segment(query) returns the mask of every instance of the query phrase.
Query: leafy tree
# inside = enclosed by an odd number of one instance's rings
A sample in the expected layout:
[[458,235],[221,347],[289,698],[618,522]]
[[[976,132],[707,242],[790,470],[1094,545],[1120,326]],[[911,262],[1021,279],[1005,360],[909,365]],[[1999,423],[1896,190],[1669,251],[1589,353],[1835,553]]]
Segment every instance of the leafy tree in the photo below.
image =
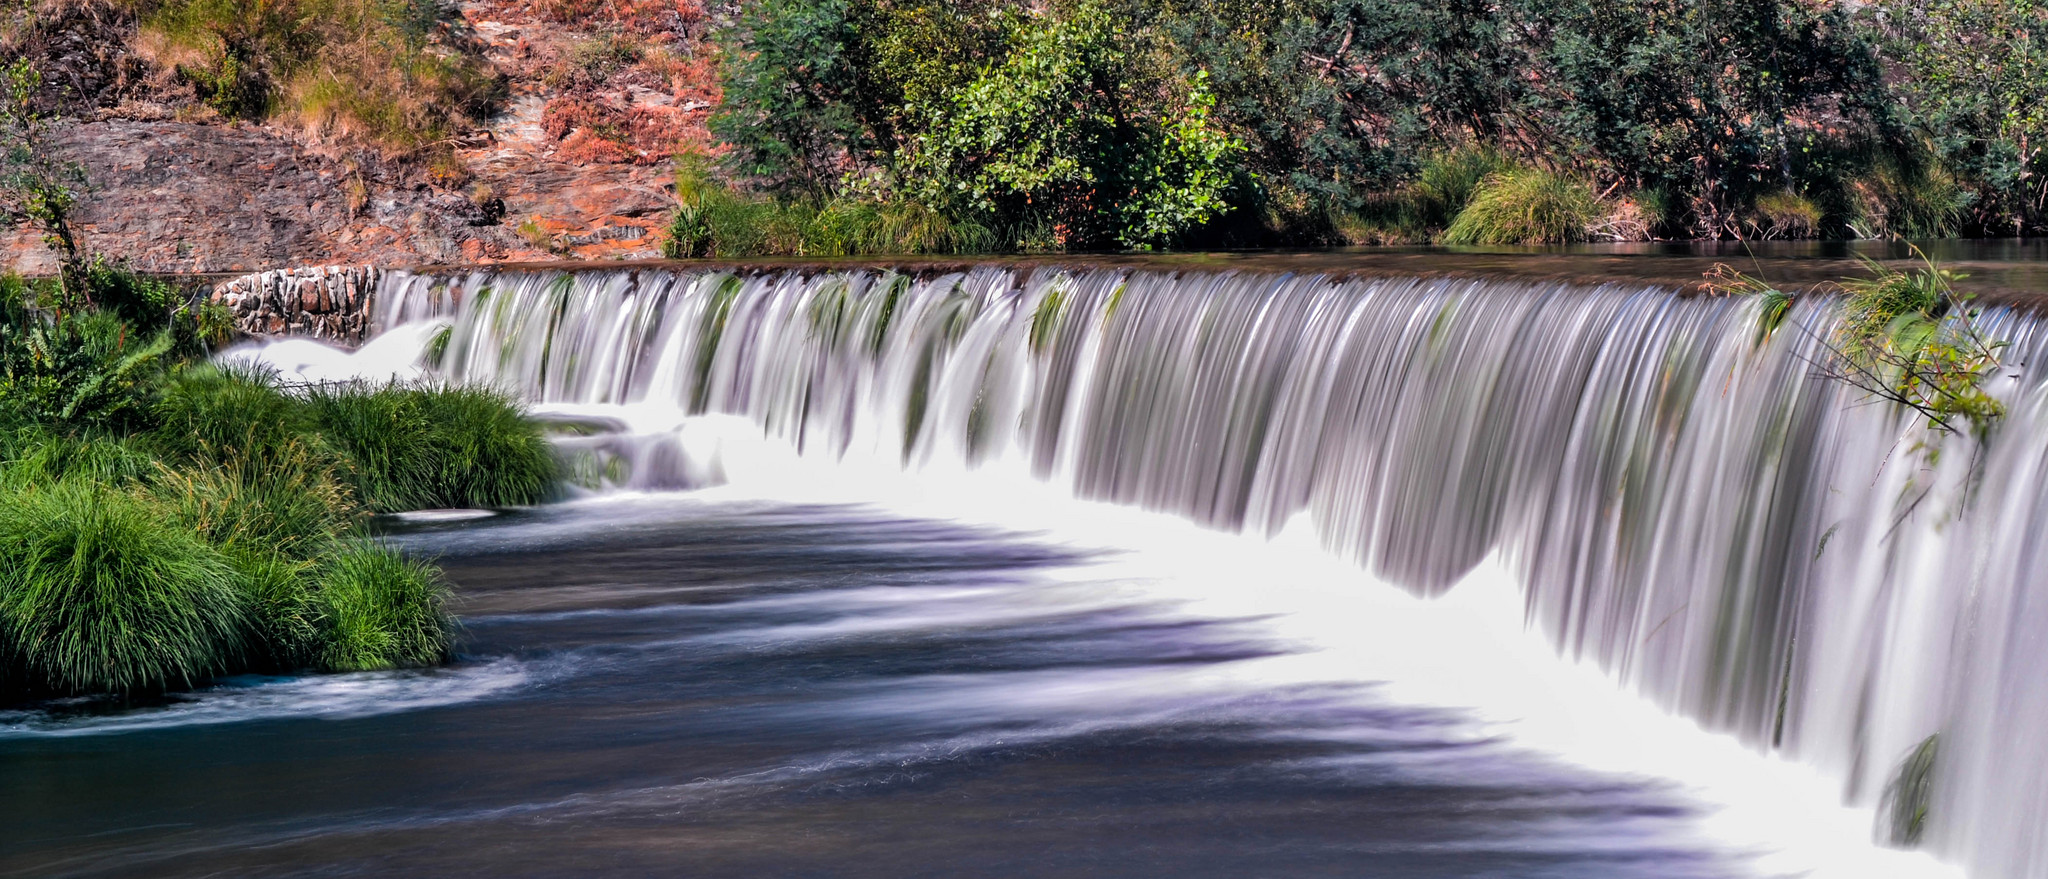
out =
[[[902,172],[927,200],[992,220],[992,225],[1022,227],[1058,246],[1149,246],[1163,243],[1222,212],[1240,145],[1212,124],[1213,99],[1201,74],[1184,83],[1159,78],[1131,47],[1145,40],[1100,6],[1081,2],[1061,13],[1013,16],[1009,26],[1015,40],[1004,58],[966,83],[911,109],[920,131],[911,144]],[[1158,93],[1179,89],[1180,97],[1158,100]]]
[[741,22],[730,32],[725,49],[725,104],[711,121],[711,130],[734,147],[738,171],[817,193],[829,188],[847,157],[869,150],[868,134],[854,110],[859,75],[849,59],[848,45],[856,36],[849,19],[852,0],[764,0],[747,6]]
[[1695,233],[1712,238],[1733,228],[1734,214],[1765,192],[1804,189],[1817,182],[1809,167],[1832,139],[1878,135],[1888,120],[1876,55],[1845,13],[1831,4],[1737,0],[1634,0],[1622,4],[1589,0],[1517,0],[1506,7],[1517,29],[1537,37],[1524,42],[1531,56],[1516,66],[1540,72],[1505,111],[1532,131],[1518,139],[1572,160],[1592,163],[1622,187],[1672,193],[1691,209]]
[[727,101],[713,128],[736,148],[736,170],[813,199],[843,193],[868,170],[881,172],[880,187],[909,195],[972,225],[1009,230],[1010,238],[1037,246],[1148,246],[1168,242],[1225,210],[1240,147],[1213,122],[1214,99],[1202,74],[1185,75],[1160,61],[1165,43],[1156,29],[1133,26],[1095,0],[1078,0],[1035,11],[960,0],[831,0],[822,4],[772,0],[750,6],[727,51]]

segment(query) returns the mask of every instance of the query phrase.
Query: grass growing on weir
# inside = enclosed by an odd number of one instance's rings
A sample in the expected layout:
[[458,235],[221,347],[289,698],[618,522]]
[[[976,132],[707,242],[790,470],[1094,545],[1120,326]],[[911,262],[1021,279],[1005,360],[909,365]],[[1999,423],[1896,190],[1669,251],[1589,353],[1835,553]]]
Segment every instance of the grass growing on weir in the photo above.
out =
[[94,301],[62,301],[40,286],[6,278],[0,324],[0,702],[71,695],[136,696],[195,686],[221,675],[245,672],[356,671],[437,664],[450,656],[452,623],[443,610],[445,588],[435,567],[376,546],[361,531],[370,514],[434,506],[508,506],[542,501],[556,489],[557,465],[538,428],[506,396],[487,390],[405,385],[290,387],[269,373],[204,364],[205,346],[189,344],[194,308],[171,305],[166,325],[145,329],[113,309],[115,293]]

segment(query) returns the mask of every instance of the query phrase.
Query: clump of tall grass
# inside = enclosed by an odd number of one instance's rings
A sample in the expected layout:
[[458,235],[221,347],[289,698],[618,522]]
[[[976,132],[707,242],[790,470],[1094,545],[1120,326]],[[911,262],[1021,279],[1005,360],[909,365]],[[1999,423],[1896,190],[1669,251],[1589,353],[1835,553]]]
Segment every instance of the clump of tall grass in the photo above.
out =
[[486,388],[346,385],[313,389],[308,401],[319,428],[352,463],[347,476],[358,498],[373,512],[395,512],[427,508],[516,506],[540,502],[553,494],[559,479],[559,466],[539,426],[525,417],[515,401],[503,394]]
[[233,550],[261,549],[303,558],[313,557],[352,531],[362,519],[362,509],[337,473],[301,449],[279,457],[263,469],[241,463],[209,468],[161,468],[154,491],[179,524],[197,532],[216,545]]
[[1468,146],[1436,155],[1424,164],[1415,183],[1409,187],[1408,193],[1416,224],[1426,229],[1441,229],[1451,224],[1488,180],[1494,176],[1516,170],[1514,163],[1498,151],[1480,146]]
[[1824,212],[1814,201],[1788,189],[1759,196],[1755,201],[1745,223],[1754,237],[1767,240],[1812,238],[1820,233]]
[[133,438],[89,432],[76,434],[55,432],[39,426],[23,426],[0,431],[0,484],[19,486],[38,485],[70,480],[120,487],[130,486],[153,479],[159,472],[156,458]]
[[1855,216],[1851,223],[1852,231],[1860,238],[1921,239],[1947,237],[1960,228],[1974,196],[1950,175],[1930,163],[1887,159],[1878,163],[1871,173],[1852,182],[1849,188]]
[[158,508],[135,495],[82,482],[66,481],[7,491],[0,508],[0,642],[21,690],[59,694],[96,693],[135,694],[193,685],[240,662],[248,612],[229,562],[194,532],[166,526]]
[[154,407],[156,425],[149,435],[152,442],[169,457],[178,460],[219,464],[235,462],[259,468],[273,465],[285,457],[301,455],[306,444],[318,442],[316,421],[305,403],[283,392],[274,374],[259,367],[198,364],[175,371]]
[[249,640],[245,661],[251,670],[287,671],[321,667],[322,653],[330,639],[330,629],[317,596],[316,563],[281,551],[270,551],[257,547],[245,547],[225,553],[235,571],[237,587],[243,595],[253,635]]
[[[1978,322],[1979,312],[1953,284],[1961,277],[1925,259],[1921,267],[1903,271],[1865,260],[1870,277],[1845,280],[1835,285],[1846,297],[1843,318],[1826,340],[1829,356],[1816,363],[1819,374],[1920,416],[1936,434],[1972,432],[1983,436],[2005,413],[2004,404],[1984,389],[1984,381],[1998,370],[2007,342],[1991,338]],[[1719,292],[1760,297],[1758,342],[1778,330],[1795,295],[1722,265],[1709,275],[1708,287]],[[1938,456],[1939,446],[1922,443],[1919,448],[1931,456]]]
[[342,549],[323,563],[318,601],[326,631],[319,664],[332,671],[360,671],[433,665],[447,658],[451,624],[442,608],[444,589],[434,568],[371,544],[353,544]]
[[1528,168],[1496,173],[1486,178],[1443,234],[1441,243],[1453,245],[1546,244],[1586,241],[1588,229],[1606,215],[1602,203],[1585,182],[1570,176],[1539,169]]
[[[532,503],[552,492],[557,475],[550,447],[511,399],[487,390],[371,386],[287,389],[269,372],[190,363],[180,324],[199,325],[163,288],[139,282],[93,288],[82,304],[52,306],[38,285],[0,277],[0,700],[75,694],[135,695],[195,685],[217,675],[249,671],[350,670],[431,664],[448,656],[449,624],[441,609],[445,588],[432,568],[362,542],[360,525],[369,510]],[[131,323],[116,306],[138,312]]]

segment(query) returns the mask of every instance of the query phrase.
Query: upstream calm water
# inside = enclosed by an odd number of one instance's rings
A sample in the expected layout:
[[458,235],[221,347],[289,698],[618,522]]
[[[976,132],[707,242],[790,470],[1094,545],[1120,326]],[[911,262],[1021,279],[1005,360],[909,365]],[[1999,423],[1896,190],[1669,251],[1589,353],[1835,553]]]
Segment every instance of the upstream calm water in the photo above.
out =
[[1728,877],[1760,875],[1753,854],[1702,829],[1715,809],[1668,780],[1580,768],[1528,748],[1463,710],[1393,699],[1374,681],[1401,669],[1360,669],[1353,680],[1286,684],[1254,669],[1307,649],[1276,636],[1261,614],[1205,614],[1174,598],[1174,585],[1132,578],[1114,550],[891,513],[877,507],[670,496],[575,503],[478,521],[404,527],[395,539],[410,550],[440,556],[459,592],[466,634],[461,661],[448,670],[296,680],[240,680],[161,706],[111,713],[50,710],[0,715],[0,874],[12,876],[557,876],[570,875]]

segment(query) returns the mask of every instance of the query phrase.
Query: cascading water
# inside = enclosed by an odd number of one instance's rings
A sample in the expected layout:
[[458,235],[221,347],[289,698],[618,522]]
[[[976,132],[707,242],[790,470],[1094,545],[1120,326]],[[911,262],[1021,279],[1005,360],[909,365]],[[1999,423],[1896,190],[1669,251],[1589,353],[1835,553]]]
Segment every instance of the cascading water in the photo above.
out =
[[632,414],[644,436],[598,441],[611,483],[639,488],[703,484],[709,465],[666,432],[695,414],[735,414],[814,454],[881,454],[912,468],[941,464],[1024,470],[1090,498],[1175,513],[1214,528],[1273,534],[1305,515],[1327,546],[1420,593],[1441,593],[1490,556],[1519,572],[1529,620],[1566,654],[1595,661],[1632,689],[1707,726],[1820,767],[1841,780],[1851,801],[1877,802],[1909,754],[1934,754],[1924,844],[1987,878],[2048,873],[2048,751],[2034,734],[2048,719],[2048,578],[2037,536],[2048,526],[2048,391],[2030,365],[2043,340],[2033,316],[2002,308],[1984,316],[1993,335],[2013,342],[1996,389],[2012,413],[1982,445],[1950,437],[1931,455],[1909,420],[1813,373],[1833,311],[1828,303],[1800,305],[1777,334],[1760,338],[1753,303],[1644,287],[1223,273],[988,268],[923,278],[878,271],[734,273],[637,268],[388,275],[376,301],[380,329],[444,320],[453,326],[430,356],[448,379],[497,383],[547,408]]

